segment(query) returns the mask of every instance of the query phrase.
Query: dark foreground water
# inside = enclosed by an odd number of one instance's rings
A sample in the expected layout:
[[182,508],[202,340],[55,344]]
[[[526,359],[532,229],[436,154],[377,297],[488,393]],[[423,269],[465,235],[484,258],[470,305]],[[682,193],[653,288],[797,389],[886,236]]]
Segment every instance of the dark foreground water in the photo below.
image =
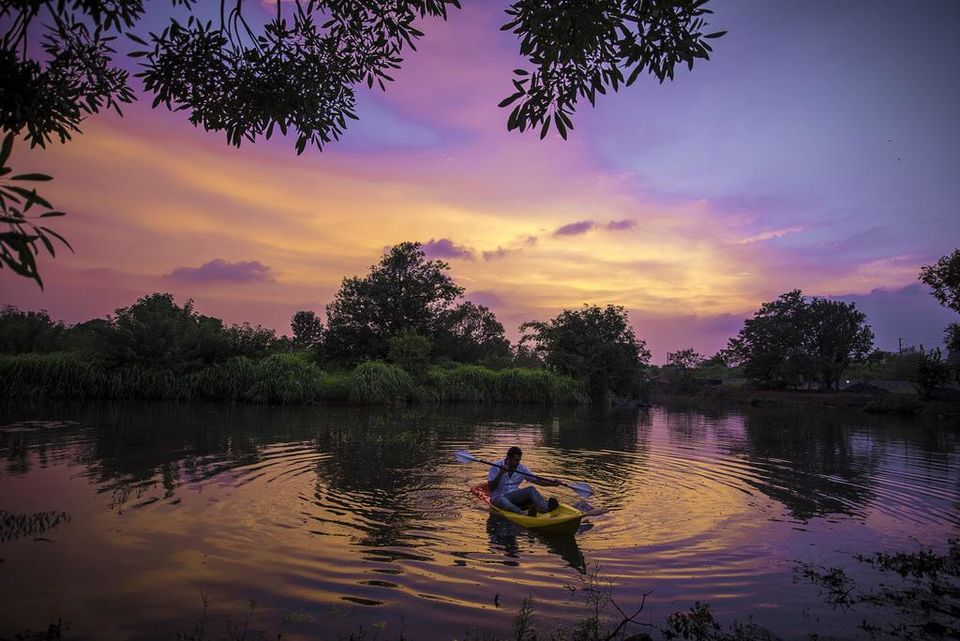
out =
[[[0,639],[63,620],[70,638],[173,639],[200,626],[218,639],[243,626],[251,611],[249,629],[288,639],[345,637],[362,629],[370,639],[452,639],[482,632],[506,636],[524,596],[534,598],[535,624],[545,633],[587,614],[575,586],[596,567],[624,609],[632,611],[652,589],[640,618],[660,626],[667,614],[706,600],[723,623],[751,618],[787,639],[815,632],[826,638],[856,638],[862,616],[829,607],[817,587],[796,577],[799,562],[847,566],[854,577],[865,576],[851,555],[926,544],[942,551],[960,524],[957,426],[805,410],[708,412],[656,407],[649,412],[467,406],[439,408],[271,408],[219,405],[112,404],[60,405],[0,406],[0,507],[8,521],[0,530]],[[545,538],[519,529],[476,505],[467,488],[486,477],[484,466],[458,464],[452,453],[463,448],[482,458],[498,458],[514,442],[525,448],[524,462],[544,475],[589,482],[597,492],[590,504],[610,511],[587,522],[576,536]],[[562,490],[560,498],[575,504],[579,497]],[[43,512],[31,520],[11,520]]]

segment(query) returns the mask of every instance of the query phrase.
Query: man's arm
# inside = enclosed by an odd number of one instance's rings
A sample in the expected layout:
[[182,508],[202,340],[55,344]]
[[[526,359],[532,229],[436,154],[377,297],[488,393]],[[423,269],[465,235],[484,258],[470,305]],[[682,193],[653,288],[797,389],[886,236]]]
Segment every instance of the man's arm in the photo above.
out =
[[[499,484],[505,471],[505,467],[501,466],[499,467],[491,468],[491,477],[488,477],[488,491],[493,492]],[[492,470],[497,468],[498,472],[495,477],[492,477]]]

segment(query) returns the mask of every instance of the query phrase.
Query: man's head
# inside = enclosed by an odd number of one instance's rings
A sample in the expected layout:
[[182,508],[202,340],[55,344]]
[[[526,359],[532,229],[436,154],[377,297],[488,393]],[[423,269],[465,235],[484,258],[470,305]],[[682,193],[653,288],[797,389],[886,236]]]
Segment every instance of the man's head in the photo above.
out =
[[518,446],[513,446],[508,449],[506,458],[506,462],[510,465],[515,466],[519,463],[522,457],[522,451]]

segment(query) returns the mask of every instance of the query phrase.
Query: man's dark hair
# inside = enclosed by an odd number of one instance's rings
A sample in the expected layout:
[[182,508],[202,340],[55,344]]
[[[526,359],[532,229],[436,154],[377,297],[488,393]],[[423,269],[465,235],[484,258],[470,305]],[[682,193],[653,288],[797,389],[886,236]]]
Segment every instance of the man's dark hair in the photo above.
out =
[[507,459],[515,455],[518,456],[522,456],[522,449],[517,446],[513,446],[508,449],[507,454]]

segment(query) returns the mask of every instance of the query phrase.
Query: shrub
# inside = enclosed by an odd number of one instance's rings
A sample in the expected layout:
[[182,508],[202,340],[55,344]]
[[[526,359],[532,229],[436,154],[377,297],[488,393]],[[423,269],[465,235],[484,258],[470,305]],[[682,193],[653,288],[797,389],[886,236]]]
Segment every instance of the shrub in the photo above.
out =
[[414,392],[414,384],[409,374],[399,367],[379,361],[367,361],[357,366],[351,378],[348,398],[351,403],[360,404],[379,404],[407,400]]

